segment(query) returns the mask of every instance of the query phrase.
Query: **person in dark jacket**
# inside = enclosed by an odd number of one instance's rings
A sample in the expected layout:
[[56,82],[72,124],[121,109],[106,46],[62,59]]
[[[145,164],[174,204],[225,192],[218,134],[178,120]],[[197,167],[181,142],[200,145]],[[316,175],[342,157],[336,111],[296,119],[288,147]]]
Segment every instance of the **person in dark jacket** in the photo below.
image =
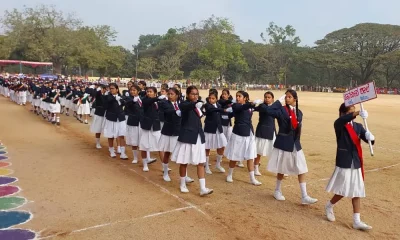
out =
[[130,96],[125,98],[126,102],[125,107],[125,113],[127,116],[127,128],[126,141],[127,145],[132,146],[133,158],[132,164],[138,164],[138,148],[140,140],[140,121],[143,115],[143,111],[142,104],[141,100],[139,96],[140,88],[136,85],[132,85],[129,90]]
[[[297,92],[291,89],[286,91],[285,95],[266,109],[267,113],[277,119],[279,128],[271,155],[268,163],[267,170],[277,174],[277,180],[274,195],[275,199],[282,201],[286,200],[281,191],[281,182],[285,174],[292,175],[297,175],[301,191],[302,201],[302,205],[314,204],[319,200],[310,197],[307,193],[305,177],[308,170],[305,156],[300,143],[301,130],[302,126],[303,114],[298,107],[298,99]],[[285,105],[283,107],[281,101],[285,101]]]
[[205,170],[207,174],[212,174],[212,173],[209,167],[209,158],[211,149],[217,149],[217,158],[216,169],[222,173],[226,170],[221,166],[222,158],[224,153],[224,149],[227,144],[227,140],[223,132],[221,114],[226,111],[218,102],[217,104],[218,96],[217,92],[211,92],[208,97],[208,102],[204,106],[204,112],[206,117],[204,123],[205,141],[206,155],[206,159]]
[[255,178],[254,171],[254,161],[253,161],[256,156],[256,149],[254,137],[254,132],[252,124],[252,120],[253,110],[256,105],[261,103],[263,101],[258,100],[253,103],[249,101],[249,93],[242,91],[238,91],[236,94],[236,103],[232,104],[232,108],[234,115],[235,119],[235,123],[233,129],[232,135],[229,140],[225,153],[226,157],[230,160],[229,165],[229,171],[227,176],[226,181],[232,183],[233,181],[233,172],[237,162],[242,161],[247,161],[247,167],[249,172],[251,184],[258,186],[262,184]]
[[[221,114],[221,121],[224,134],[228,142],[232,132],[232,123],[231,118],[233,117],[233,113],[230,113],[226,111],[222,113]],[[230,93],[229,89],[223,89],[219,100],[218,101],[222,108],[227,109],[231,107],[234,102],[233,98],[230,94]]]
[[95,134],[96,142],[96,146],[97,150],[102,148],[100,144],[100,137],[103,130],[104,123],[105,117],[104,119],[105,113],[104,104],[103,104],[106,91],[107,91],[107,86],[103,85],[101,86],[100,86],[94,98],[94,102],[95,108],[94,117],[90,127],[90,131]]
[[115,150],[113,146],[113,142],[114,138],[119,139],[120,149],[121,153],[120,158],[126,161],[128,158],[125,152],[125,141],[124,137],[126,133],[126,124],[125,115],[123,109],[125,102],[120,95],[118,85],[114,83],[110,83],[109,86],[110,93],[105,96],[104,99],[103,106],[106,112],[105,117],[105,122],[103,131],[103,135],[108,139],[110,156],[114,158],[116,157]]
[[162,106],[164,115],[164,124],[161,131],[161,136],[159,142],[160,149],[164,154],[162,162],[163,170],[164,173],[163,176],[164,181],[170,182],[171,180],[168,174],[169,170],[168,165],[170,156],[176,146],[181,125],[181,112],[179,108],[178,100],[179,96],[179,92],[176,88],[172,88],[168,90],[168,101],[164,102]]
[[344,197],[352,198],[353,210],[353,228],[360,230],[369,230],[373,228],[360,220],[360,212],[361,198],[365,196],[363,157],[361,145],[361,140],[367,143],[370,141],[373,145],[375,142],[375,138],[370,132],[365,130],[362,124],[353,121],[359,114],[363,119],[367,119],[368,115],[367,110],[355,111],[355,106],[347,106],[347,108],[343,102],[339,109],[339,118],[334,122],[334,126],[336,137],[337,146],[336,153],[336,166],[331,178],[326,188],[327,191],[335,194],[331,200],[327,202],[325,208],[326,216],[329,221],[335,221],[335,216],[333,210],[334,205]]
[[182,119],[177,143],[170,159],[180,165],[179,172],[180,170],[180,190],[183,194],[189,192],[186,186],[187,166],[189,164],[197,166],[197,170],[200,186],[200,196],[211,194],[214,190],[206,188],[205,181],[205,176],[204,163],[206,162],[205,145],[205,137],[201,122],[201,118],[203,115],[201,109],[204,103],[198,101],[199,97],[199,90],[194,86],[189,86],[186,91],[187,100],[179,104],[179,108],[181,112]]
[[264,94],[264,103],[254,109],[259,112],[259,121],[256,130],[255,139],[257,152],[257,156],[254,163],[255,167],[255,176],[262,176],[259,170],[260,160],[261,156],[270,157],[272,151],[275,138],[276,138],[275,119],[274,117],[268,114],[267,109],[274,101],[274,96],[272,92],[269,91]]

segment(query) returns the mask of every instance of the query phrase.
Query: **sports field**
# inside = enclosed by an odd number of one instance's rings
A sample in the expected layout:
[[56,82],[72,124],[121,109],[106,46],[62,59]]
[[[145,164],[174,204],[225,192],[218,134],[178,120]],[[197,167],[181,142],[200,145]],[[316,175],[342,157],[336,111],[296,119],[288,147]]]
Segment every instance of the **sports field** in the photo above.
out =
[[[160,160],[150,166],[150,172],[144,173],[141,166],[117,159],[111,159],[108,155],[106,139],[102,139],[103,150],[95,150],[95,139],[89,131],[89,126],[79,123],[75,118],[62,115],[60,127],[51,125],[29,111],[30,106],[21,107],[0,96],[0,139],[7,148],[11,172],[0,173],[18,178],[18,182],[11,183],[22,190],[16,196],[27,198],[27,203],[16,210],[32,213],[30,221],[13,228],[30,229],[38,234],[38,239],[136,239],[334,239],[400,239],[400,190],[400,148],[400,96],[379,95],[377,99],[363,104],[369,113],[368,123],[370,130],[376,137],[375,156],[371,157],[367,145],[363,144],[366,173],[365,177],[367,198],[362,199],[361,219],[374,228],[368,232],[352,230],[352,208],[350,199],[344,199],[335,206],[336,222],[328,222],[324,215],[324,205],[331,195],[325,192],[325,186],[334,169],[336,147],[333,124],[338,115],[338,109],[342,101],[342,94],[299,92],[299,107],[304,113],[303,127],[301,140],[308,164],[309,171],[307,178],[309,195],[320,200],[312,206],[302,206],[297,178],[292,176],[284,180],[282,189],[287,201],[279,202],[274,199],[275,177],[265,170],[267,160],[262,158],[262,176],[256,178],[264,184],[258,187],[250,184],[247,169],[235,169],[234,183],[225,183],[226,174],[216,172],[206,176],[207,187],[214,189],[214,194],[200,198],[198,180],[188,185],[190,193],[185,194],[179,193],[178,166],[171,162],[171,183],[163,182]],[[252,100],[262,99],[263,91],[254,91],[249,93]],[[195,167],[189,167],[189,176],[197,180]],[[275,91],[275,99],[279,98],[284,92]],[[256,112],[252,122],[256,127],[258,116]],[[228,168],[228,161],[224,157],[224,169]],[[200,91],[203,97],[207,97],[207,91]],[[215,154],[210,160],[215,167]],[[128,156],[132,158],[132,152],[127,150]]]

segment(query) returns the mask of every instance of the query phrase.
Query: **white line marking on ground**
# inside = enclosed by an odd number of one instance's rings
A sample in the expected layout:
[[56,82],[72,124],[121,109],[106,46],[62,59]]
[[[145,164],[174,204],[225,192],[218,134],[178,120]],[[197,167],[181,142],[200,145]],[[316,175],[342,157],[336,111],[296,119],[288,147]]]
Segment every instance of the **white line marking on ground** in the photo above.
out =
[[[168,211],[160,212],[147,215],[140,217],[130,219],[126,220],[122,220],[113,222],[96,225],[85,228],[74,230],[68,233],[67,235],[68,235],[85,231],[104,227],[114,225],[119,223],[128,222],[132,222],[136,220],[149,218],[167,214],[171,213],[185,210],[190,209],[194,209],[196,208],[192,206],[188,206],[186,207],[173,209]],[[56,234],[44,237],[40,237],[38,238],[39,240],[43,239],[47,239],[55,237],[61,235],[65,236],[64,235],[63,233],[59,233],[61,234]],[[39,233],[43,232],[46,229],[42,230]]]

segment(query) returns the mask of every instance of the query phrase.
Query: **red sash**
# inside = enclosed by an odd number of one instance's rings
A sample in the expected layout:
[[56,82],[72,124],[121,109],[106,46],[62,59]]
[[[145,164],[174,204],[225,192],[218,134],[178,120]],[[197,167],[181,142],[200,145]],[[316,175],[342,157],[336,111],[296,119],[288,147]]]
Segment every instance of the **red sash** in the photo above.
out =
[[285,106],[285,108],[287,111],[290,117],[291,121],[291,122],[293,129],[297,129],[298,123],[297,118],[293,109],[292,111],[289,107]]
[[364,175],[363,158],[362,153],[361,142],[358,136],[353,127],[350,123],[349,123],[345,125],[345,126],[348,132],[353,143],[356,147],[357,148],[358,156],[360,160],[362,173],[363,179],[364,181]]

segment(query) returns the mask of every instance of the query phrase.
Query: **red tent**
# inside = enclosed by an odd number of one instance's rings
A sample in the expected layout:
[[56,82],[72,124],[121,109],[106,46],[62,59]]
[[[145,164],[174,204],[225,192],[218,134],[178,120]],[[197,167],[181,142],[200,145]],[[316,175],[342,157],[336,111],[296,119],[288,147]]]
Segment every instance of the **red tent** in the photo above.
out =
[[34,68],[41,66],[51,66],[54,64],[50,62],[33,62],[29,61],[11,60],[0,60],[0,66],[3,66],[17,64],[21,65],[30,66]]

